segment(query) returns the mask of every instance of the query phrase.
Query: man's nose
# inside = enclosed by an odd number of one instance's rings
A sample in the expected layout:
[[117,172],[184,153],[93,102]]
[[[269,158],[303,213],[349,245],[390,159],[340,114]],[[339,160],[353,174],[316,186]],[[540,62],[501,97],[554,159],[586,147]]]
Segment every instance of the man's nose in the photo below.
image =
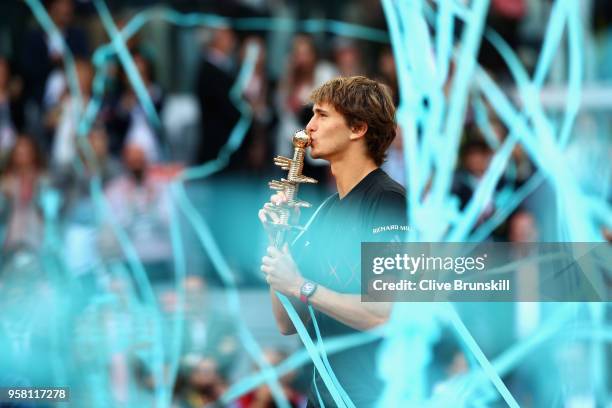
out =
[[308,133],[310,133],[316,130],[315,122],[313,116],[306,126],[306,129]]

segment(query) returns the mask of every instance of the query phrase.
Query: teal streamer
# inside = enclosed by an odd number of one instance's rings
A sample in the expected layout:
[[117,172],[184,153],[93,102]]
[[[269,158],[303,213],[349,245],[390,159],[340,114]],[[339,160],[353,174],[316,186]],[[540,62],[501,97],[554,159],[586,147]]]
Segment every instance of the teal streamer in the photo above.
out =
[[378,402],[378,407],[421,407],[427,405],[428,379],[426,369],[431,362],[433,345],[439,338],[441,318],[439,304],[431,303],[399,303],[394,305],[393,311],[388,323],[384,342],[378,358],[378,370],[380,378],[385,382],[386,386]]
[[559,135],[559,143],[562,148],[566,146],[569,140],[572,129],[574,123],[580,107],[581,99],[582,80],[584,73],[582,45],[584,41],[582,34],[582,28],[580,18],[580,7],[578,1],[566,2],[568,18],[568,31],[567,33],[569,49],[568,68],[569,75],[568,82],[568,90],[566,102],[565,114]]
[[208,253],[228,292],[228,300],[231,306],[231,310],[240,322],[238,326],[240,336],[248,352],[265,373],[275,401],[280,407],[288,407],[288,403],[277,380],[277,377],[263,357],[262,351],[252,335],[241,320],[239,316],[240,305],[236,290],[236,282],[225,259],[217,246],[207,225],[194,208],[185,193],[182,182],[193,179],[206,177],[220,170],[227,164],[229,157],[240,145],[249,127],[252,115],[249,105],[241,97],[243,91],[252,75],[259,51],[256,45],[248,46],[244,63],[236,81],[230,92],[230,97],[242,114],[239,121],[232,131],[228,141],[222,148],[217,158],[201,166],[186,170],[177,179],[182,183],[174,185],[174,193],[180,207],[189,220],[200,240],[204,248]]
[[[436,127],[435,121],[440,119],[443,107],[441,93],[436,88],[437,84],[436,69],[433,65],[435,58],[431,52],[432,44],[427,25],[422,15],[423,1],[411,3],[399,4],[398,12],[404,28],[404,37],[401,46],[406,47],[407,62],[410,68],[412,83],[415,89],[411,93],[411,98],[405,105],[411,112],[402,109],[398,110],[398,116],[405,116],[407,120],[406,127],[402,126],[405,146],[405,162],[409,163],[407,167],[409,215],[408,223],[411,225],[418,217],[419,202],[428,177],[421,176],[424,169],[430,168],[428,160],[422,159],[418,153],[417,126],[435,131]],[[409,232],[409,239],[414,240],[416,237],[416,233]],[[427,109],[424,105],[425,100],[429,101],[431,108]],[[432,220],[428,219],[422,221],[422,224]],[[430,157],[424,153],[425,158]]]
[[[128,37],[136,33],[139,29],[154,18],[184,27],[204,26],[213,27],[231,27],[237,30],[256,30],[293,32],[296,28],[296,21],[291,18],[262,18],[258,17],[236,18],[230,18],[208,13],[181,13],[169,8],[162,7],[155,9],[142,11],[132,18],[125,28],[124,33]],[[389,43],[388,35],[385,31],[361,25],[353,24],[335,20],[321,19],[305,19],[297,22],[298,31],[312,33],[325,32],[380,43]]]
[[479,95],[473,95],[472,100],[472,105],[474,112],[475,119],[476,123],[484,138],[487,144],[494,150],[495,150],[500,146],[500,142],[492,127],[488,118],[488,113],[484,104],[482,100]]
[[461,339],[475,357],[489,379],[497,389],[504,399],[505,402],[512,408],[520,408],[517,402],[501,379],[498,372],[484,354],[454,309],[450,307],[448,313],[454,328],[461,337]]
[[[162,337],[161,324],[159,316],[159,311],[156,299],[145,269],[139,257],[133,244],[130,240],[126,233],[111,215],[112,213],[104,196],[99,177],[93,177],[90,184],[90,194],[96,206],[96,210],[101,214],[100,219],[107,220],[127,259],[134,281],[143,297],[143,302],[146,310],[150,312],[153,317],[153,373],[156,384],[164,384],[163,379],[163,375],[164,351],[162,345]],[[157,403],[162,404],[169,399],[168,390],[161,386],[155,388],[155,396]]]
[[[168,384],[174,384],[178,373],[182,348],[182,342],[184,330],[185,290],[183,283],[185,281],[187,269],[185,255],[183,252],[184,246],[181,231],[178,209],[173,204],[171,208],[170,231],[170,235],[173,251],[173,256],[175,276],[175,292],[177,295],[177,304],[174,313],[174,323],[172,326],[172,339],[168,380]],[[170,190],[171,194],[176,194],[171,190],[175,189],[175,184],[170,184]],[[166,405],[171,405],[171,400],[166,400]]]
[[485,175],[476,189],[461,218],[448,235],[448,241],[453,242],[460,242],[464,237],[468,236],[474,225],[476,224],[478,217],[483,211],[487,203],[491,198],[509,160],[516,143],[516,138],[510,134],[504,142],[501,148],[497,150]]
[[136,66],[124,41],[112,18],[104,0],[93,0],[93,3],[97,10],[104,27],[112,41],[113,46],[116,51],[120,61],[125,70],[127,75],[139,101],[152,125],[159,131],[161,128],[161,121],[142,79],[139,75]]
[[[403,150],[408,182],[406,186],[408,195],[407,202],[407,217],[409,225],[414,225],[417,218],[418,198],[419,164],[416,152],[416,119],[412,114],[416,109],[416,96],[413,92],[414,88],[410,70],[400,65],[410,61],[404,46],[405,42],[401,35],[402,25],[396,8],[392,0],[382,0],[382,4],[389,29],[393,47],[393,52],[397,68],[400,102],[396,114],[396,120],[402,131],[403,140],[406,145]],[[414,239],[416,233],[410,232],[410,238]]]
[[[571,224],[577,224],[592,217],[603,224],[612,225],[612,217],[610,207],[600,200],[587,198],[573,183],[572,177],[566,180],[563,173],[558,174],[558,166],[552,163],[562,158],[561,153],[571,134],[571,130],[580,101],[579,93],[582,67],[580,62],[581,54],[578,46],[580,30],[576,1],[568,2],[557,1],[555,5],[554,13],[549,24],[550,34],[547,38],[546,50],[541,55],[535,79],[533,82],[527,77],[520,78],[515,69],[509,64],[522,99],[527,101],[522,113],[506,100],[501,90],[495,88],[495,84],[484,78],[480,72],[475,81],[485,95],[493,104],[495,109],[501,108],[503,118],[509,129],[525,146],[527,151],[542,170],[530,179],[527,184],[511,194],[493,218],[479,227],[469,239],[479,241],[487,237],[495,224],[500,222],[545,178],[552,179],[555,190],[559,192],[561,213],[574,218]],[[434,102],[437,89],[432,90],[428,93],[424,82],[418,82],[411,90],[402,92],[414,92],[402,98],[405,103],[397,113],[402,116],[402,123],[413,127],[412,142],[405,145],[412,153],[405,153],[407,157],[421,156],[406,163],[420,164],[419,169],[408,173],[413,190],[409,197],[416,197],[417,201],[411,203],[409,208],[411,220],[415,220],[420,211],[428,211],[434,209],[433,213],[439,215],[444,211],[448,211],[449,202],[443,199],[436,208],[433,202],[425,201],[421,207],[421,192],[431,171],[429,163],[436,150],[435,146],[441,146],[438,128],[445,117],[443,95],[438,102]],[[570,90],[563,123],[557,141],[552,136],[556,134],[535,98],[545,79],[553,57],[560,39],[563,28],[563,18],[567,20],[568,31]],[[442,19],[441,13],[445,10],[447,22],[453,14],[470,21],[474,18],[474,14],[458,2],[439,1],[438,19]],[[408,85],[412,86],[412,77],[423,66],[412,67],[401,62],[409,63],[407,59],[397,59],[400,81],[404,72],[404,88]],[[79,126],[79,135],[84,135],[88,133],[87,123],[91,124],[99,107],[95,105],[95,99],[89,103]],[[226,22],[212,19],[205,22],[197,17],[176,13],[171,17],[183,24],[199,25],[204,24],[225,24]],[[450,30],[441,38],[439,32],[436,37],[436,60],[444,59],[448,52],[443,49],[451,44]],[[342,25],[331,28],[332,24],[310,21],[298,26],[303,29],[312,30],[326,29],[331,30],[341,29]],[[489,376],[479,374],[476,388],[479,392],[477,401],[490,401],[482,387],[490,381]],[[578,228],[574,225],[568,231],[570,237],[595,236],[592,229]],[[411,28],[398,18],[396,24],[401,27],[400,43],[411,37]],[[157,9],[147,14],[139,27],[135,25],[130,26],[134,33],[150,20],[156,18],[160,13]],[[425,127],[425,135],[419,146],[415,129],[417,123]],[[246,22],[232,21],[240,29],[248,29],[239,27],[253,27],[259,24],[263,27],[263,22]],[[419,96],[427,95],[431,98],[429,110],[419,105]],[[294,29],[290,21],[286,24],[272,19],[278,28],[290,31]],[[438,86],[443,86],[444,70],[438,62],[437,81]],[[94,79],[94,93],[102,95],[103,81],[98,81],[98,87]],[[202,173],[191,173],[194,178],[211,174],[216,170],[211,167]],[[394,53],[410,56],[410,50],[395,50],[398,44],[394,42]],[[511,362],[507,366],[515,365],[520,359],[515,354],[506,360]],[[99,406],[109,406],[99,394],[95,399],[99,401]],[[576,205],[565,205],[566,201],[578,197]],[[102,64],[96,64],[97,69],[96,80],[102,71]],[[564,309],[562,314],[566,320],[572,317],[568,311]],[[503,373],[494,360],[493,367],[497,373]],[[270,372],[261,372],[261,378],[270,378]],[[130,36],[125,29],[121,34],[124,40]],[[108,55],[112,55],[115,51],[111,43]],[[455,228],[464,220],[457,217]],[[497,95],[505,99],[500,102],[494,100]],[[32,0],[26,0],[28,5],[39,3]],[[175,259],[175,268],[179,268],[180,261]],[[567,17],[555,17],[564,13]],[[224,163],[218,162],[218,170]],[[424,155],[414,153],[424,151]],[[405,7],[399,11],[406,12]],[[415,59],[412,53],[410,60]],[[410,177],[416,177],[416,182]],[[473,205],[478,205],[476,199]],[[76,77],[71,75],[69,80]],[[489,38],[487,31],[485,38]]]
[[267,383],[270,387],[275,401],[280,407],[290,407],[280,386],[276,373],[272,371],[270,365],[263,357],[263,353],[257,342],[240,317],[240,303],[237,291],[235,278],[231,271],[231,269],[220,250],[207,223],[198,213],[188,198],[185,192],[183,183],[177,183],[173,190],[179,207],[188,219],[191,225],[196,233],[201,244],[208,254],[226,289],[227,299],[230,313],[236,318],[239,338],[247,351],[257,364],[266,374]]
[[532,176],[517,190],[516,190],[508,200],[505,205],[497,209],[494,214],[479,226],[467,240],[469,242],[480,242],[489,237],[498,226],[502,224],[515,209],[532,193],[541,185],[545,178],[541,172],[538,172]]
[[232,102],[238,109],[241,115],[239,120],[230,133],[227,143],[221,149],[217,158],[210,161],[199,166],[186,169],[180,177],[184,180],[203,179],[223,169],[228,163],[230,157],[241,145],[251,124],[252,118],[252,111],[249,104],[242,98],[242,94],[248,83],[253,73],[254,69],[260,50],[256,44],[250,44],[247,48],[245,60],[243,64],[236,80],[230,91],[230,98]]
[[308,306],[309,312],[311,317],[315,331],[317,339],[317,348],[320,355],[325,368],[329,374],[334,386],[338,391],[343,401],[347,407],[351,408],[355,408],[355,406],[346,392],[340,384],[332,369],[325,351],[324,344],[314,312],[312,306]]
[[310,356],[316,369],[321,377],[322,380],[330,392],[332,398],[338,407],[344,408],[347,407],[340,393],[336,388],[330,374],[327,371],[317,350],[304,325],[299,316],[285,295],[277,292],[276,294],[286,311],[299,336]]
[[561,40],[564,26],[564,21],[567,17],[568,8],[566,0],[558,0],[553,3],[551,13],[544,38],[544,42],[539,57],[534,77],[534,84],[537,88],[541,88],[545,80],[548,73],[557,49]]
[[[371,342],[381,337],[384,333],[384,327],[380,326],[371,330],[329,338],[321,346],[328,355],[343,350]],[[240,380],[230,386],[220,399],[223,404],[228,404],[242,395],[253,390],[265,382],[265,376],[259,372]],[[286,359],[275,367],[278,376],[282,376],[312,361],[307,349],[300,349]]]
[[36,19],[50,37],[56,37],[62,40],[64,48],[63,60],[68,71],[67,80],[71,94],[75,99],[79,111],[83,105],[82,93],[78,83],[76,69],[72,53],[61,34],[51,19],[46,10],[39,0],[25,0],[26,4],[28,5]]
[[447,80],[452,53],[452,44],[454,25],[453,13],[451,9],[451,2],[447,1],[442,1],[438,3],[438,11],[436,15],[436,60],[437,82],[438,87],[442,88]]
[[433,200],[439,203],[443,201],[443,197],[447,195],[450,189],[451,177],[456,161],[456,157],[466,106],[466,98],[476,64],[476,55],[484,28],[484,21],[489,2],[485,0],[475,0],[472,7],[470,24],[466,25],[462,38],[462,46],[456,68],[450,94],[448,116],[443,133],[445,138],[445,146],[436,164],[437,170],[432,187]]

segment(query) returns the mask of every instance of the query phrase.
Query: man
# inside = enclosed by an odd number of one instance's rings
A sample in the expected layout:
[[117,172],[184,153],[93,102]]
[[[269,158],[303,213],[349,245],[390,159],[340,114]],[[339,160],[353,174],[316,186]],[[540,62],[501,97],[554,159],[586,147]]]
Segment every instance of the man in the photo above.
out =
[[[167,181],[162,175],[160,171],[152,167],[146,154],[146,149],[139,144],[129,143],[124,147],[123,158],[126,173],[110,181],[105,189],[105,194],[113,215],[118,223],[125,229],[146,269],[150,279],[155,280],[164,280],[168,278],[169,262],[172,258],[172,249],[168,238],[172,205]],[[107,258],[121,255],[119,244],[106,225],[100,238],[103,254]]]
[[48,0],[43,2],[51,20],[57,28],[61,36],[49,36],[45,31],[38,27],[30,31],[26,35],[22,53],[21,64],[24,75],[25,92],[27,100],[36,102],[39,107],[47,108],[58,102],[61,97],[66,84],[63,71],[63,57],[68,48],[75,58],[87,59],[89,52],[88,37],[85,31],[74,24],[74,9],[75,5],[73,0]]
[[[260,266],[270,286],[274,314],[280,331],[284,334],[293,334],[296,330],[274,292],[277,291],[289,297],[312,336],[316,336],[306,305],[311,305],[315,311],[315,317],[323,339],[371,329],[387,321],[391,305],[384,303],[362,303],[360,296],[360,242],[398,240],[406,221],[405,190],[380,169],[385,153],[395,136],[394,107],[389,91],[381,84],[361,76],[329,80],[312,92],[313,116],[307,126],[307,130],[312,139],[311,156],[329,161],[338,192],[326,200],[317,211],[306,232],[297,238],[290,251],[286,244],[282,250],[270,247]],[[380,340],[328,355],[330,364],[339,382],[358,408],[373,406],[380,395],[383,385],[376,374],[376,355]],[[317,407],[319,395],[326,406],[336,406],[316,371],[309,396],[309,406]],[[279,221],[275,214],[262,209],[258,216],[265,225]],[[279,204],[287,200],[283,193],[272,196],[272,203]],[[391,226],[398,228],[379,228]]]
[[221,27],[213,30],[211,39],[203,58],[197,74],[196,93],[200,106],[201,118],[201,128],[202,132],[195,158],[196,164],[200,165],[217,157],[222,146],[226,143],[233,128],[240,117],[240,113],[230,100],[229,93],[235,80],[235,73],[233,55],[236,42],[236,37],[232,29],[228,27]]

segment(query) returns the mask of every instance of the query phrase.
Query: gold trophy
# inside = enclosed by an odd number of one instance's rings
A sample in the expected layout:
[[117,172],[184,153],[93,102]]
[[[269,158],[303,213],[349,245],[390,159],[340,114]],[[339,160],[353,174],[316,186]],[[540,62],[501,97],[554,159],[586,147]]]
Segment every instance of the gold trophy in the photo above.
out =
[[269,224],[269,229],[270,241],[275,247],[280,248],[285,242],[289,231],[298,231],[304,229],[297,225],[291,225],[297,220],[291,220],[291,215],[295,208],[305,208],[310,207],[309,203],[298,199],[297,195],[300,184],[305,183],[315,184],[318,180],[302,175],[304,160],[306,149],[311,143],[311,139],[306,130],[300,130],[295,133],[293,137],[293,143],[294,149],[293,158],[278,156],[274,158],[274,164],[289,172],[287,178],[283,178],[279,181],[273,180],[269,182],[269,187],[274,190],[284,193],[287,198],[286,202],[279,205],[269,202],[264,205],[265,210],[275,212],[278,216],[278,221],[273,223]]

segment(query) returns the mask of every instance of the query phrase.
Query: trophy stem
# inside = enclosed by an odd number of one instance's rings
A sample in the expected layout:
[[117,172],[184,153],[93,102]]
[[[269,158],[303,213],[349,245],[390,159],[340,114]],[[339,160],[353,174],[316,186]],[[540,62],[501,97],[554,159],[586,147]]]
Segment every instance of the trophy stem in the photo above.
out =
[[274,242],[272,242],[275,248],[281,250],[283,245],[285,241],[285,230],[278,230],[275,235],[274,238]]
[[278,155],[274,160],[275,164],[288,172],[287,179],[273,180],[269,183],[269,187],[274,190],[283,192],[287,200],[284,204],[278,206],[270,205],[270,207],[278,216],[278,221],[269,234],[271,244],[280,249],[286,241],[292,235],[287,231],[295,231],[295,226],[290,225],[297,220],[290,220],[292,212],[301,207],[308,207],[309,204],[298,199],[297,194],[300,183],[316,183],[316,180],[302,174],[306,148],[310,145],[311,141],[310,137],[306,131],[299,131],[294,134],[293,140],[294,150],[292,159]]

